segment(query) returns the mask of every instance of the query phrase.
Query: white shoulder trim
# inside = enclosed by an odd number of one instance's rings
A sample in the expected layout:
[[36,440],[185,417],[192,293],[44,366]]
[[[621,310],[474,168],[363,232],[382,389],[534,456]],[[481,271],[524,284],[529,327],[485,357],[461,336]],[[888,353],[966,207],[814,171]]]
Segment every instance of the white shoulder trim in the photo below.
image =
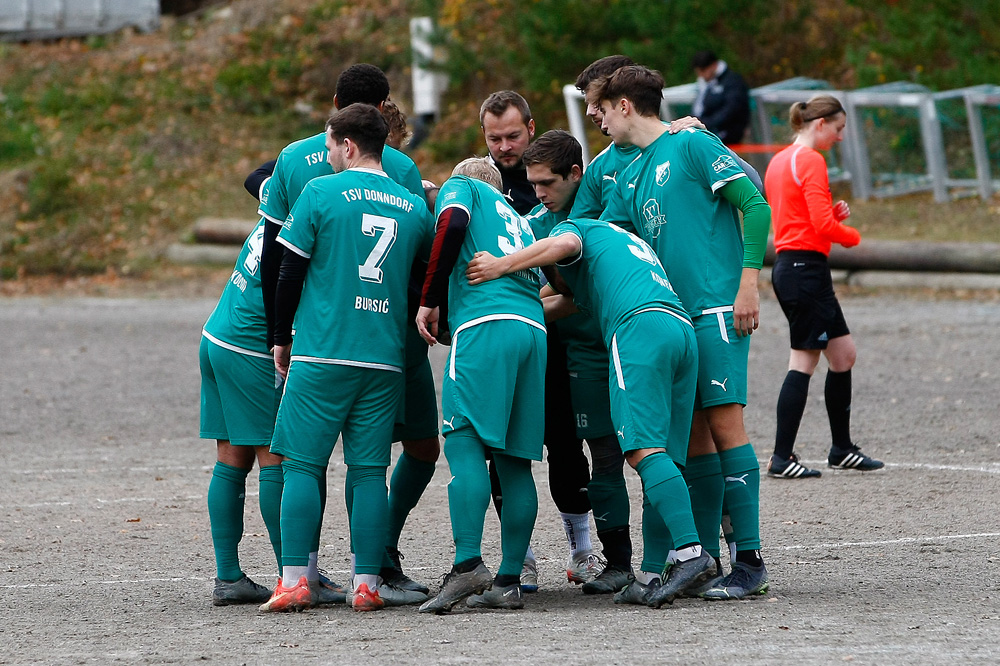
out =
[[716,181],[712,186],[712,190],[713,194],[719,192],[717,191],[727,184],[741,178],[747,178],[746,172],[741,172],[741,173],[733,175],[720,181]]
[[801,187],[802,186],[802,182],[797,173],[797,157],[799,153],[805,147],[800,145],[793,150],[790,161],[790,168],[793,179],[796,184]]
[[283,225],[284,220],[279,220],[267,214],[262,208],[258,208],[257,214],[263,217],[272,223]]

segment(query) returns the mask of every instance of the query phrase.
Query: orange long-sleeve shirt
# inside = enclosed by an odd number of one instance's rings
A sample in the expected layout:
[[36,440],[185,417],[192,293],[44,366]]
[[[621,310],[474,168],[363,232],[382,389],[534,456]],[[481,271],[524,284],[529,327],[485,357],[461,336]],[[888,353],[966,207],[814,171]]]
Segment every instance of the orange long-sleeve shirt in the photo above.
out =
[[842,224],[834,217],[826,163],[822,155],[816,150],[800,145],[792,144],[776,154],[767,167],[764,183],[768,201],[771,207],[775,249],[779,252],[785,250],[812,250],[828,255],[832,244],[837,243],[849,248],[856,245],[861,241],[860,233],[856,229]]

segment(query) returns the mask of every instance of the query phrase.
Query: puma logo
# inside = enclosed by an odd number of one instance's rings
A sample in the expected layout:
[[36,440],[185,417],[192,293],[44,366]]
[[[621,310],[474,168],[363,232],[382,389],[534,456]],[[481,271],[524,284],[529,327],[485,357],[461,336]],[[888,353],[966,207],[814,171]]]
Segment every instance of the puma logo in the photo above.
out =
[[744,473],[744,474],[738,477],[726,476],[725,479],[726,482],[739,482],[746,486],[747,486],[746,478],[748,475],[748,473]]
[[717,386],[721,387],[723,391],[727,391],[726,384],[728,381],[728,377],[721,382],[716,380],[712,379],[710,385]]
[[603,174],[603,180],[609,180],[612,182],[617,184],[616,178],[615,175],[609,175],[605,174],[604,176]]
[[455,417],[451,417],[453,418],[450,420],[443,420],[442,422],[443,426],[448,426],[449,429],[454,430],[454,427],[453,422]]
[[624,440],[624,436],[623,429],[617,431],[617,436]]
[[606,522],[610,513],[610,511],[608,512],[604,512],[606,513],[600,515],[594,514],[594,518],[595,522]]

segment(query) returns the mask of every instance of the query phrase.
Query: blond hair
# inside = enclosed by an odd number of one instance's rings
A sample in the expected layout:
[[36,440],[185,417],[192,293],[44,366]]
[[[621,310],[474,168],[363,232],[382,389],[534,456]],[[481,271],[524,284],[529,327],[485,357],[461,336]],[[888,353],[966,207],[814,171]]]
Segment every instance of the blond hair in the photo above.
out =
[[502,179],[499,171],[490,159],[485,157],[474,157],[463,160],[453,170],[452,175],[459,175],[477,179],[487,183],[495,188],[499,191],[502,191]]

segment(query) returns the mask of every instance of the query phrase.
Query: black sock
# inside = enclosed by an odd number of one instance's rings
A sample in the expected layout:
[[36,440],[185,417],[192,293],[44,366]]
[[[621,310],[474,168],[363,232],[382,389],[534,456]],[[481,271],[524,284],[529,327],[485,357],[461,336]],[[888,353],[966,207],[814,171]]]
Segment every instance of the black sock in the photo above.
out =
[[780,389],[777,405],[777,426],[775,440],[774,454],[782,459],[788,459],[793,452],[798,430],[806,404],[811,375],[794,370],[789,370]]
[[850,435],[850,418],[852,394],[852,388],[851,369],[844,372],[827,371],[825,386],[825,398],[832,438],[832,448],[841,451],[850,450],[853,446]]
[[516,584],[519,584],[520,580],[519,575],[507,574],[501,575],[499,574],[495,576],[493,585],[496,587],[505,587]]
[[736,561],[752,566],[757,567],[764,565],[759,550],[753,550],[736,551]]
[[459,573],[468,573],[476,569],[479,565],[483,563],[482,557],[474,557],[455,564],[452,569]]
[[627,525],[606,530],[598,530],[597,535],[602,545],[602,552],[608,564],[622,569],[629,570],[631,566],[632,554],[632,544],[630,536],[630,530]]

